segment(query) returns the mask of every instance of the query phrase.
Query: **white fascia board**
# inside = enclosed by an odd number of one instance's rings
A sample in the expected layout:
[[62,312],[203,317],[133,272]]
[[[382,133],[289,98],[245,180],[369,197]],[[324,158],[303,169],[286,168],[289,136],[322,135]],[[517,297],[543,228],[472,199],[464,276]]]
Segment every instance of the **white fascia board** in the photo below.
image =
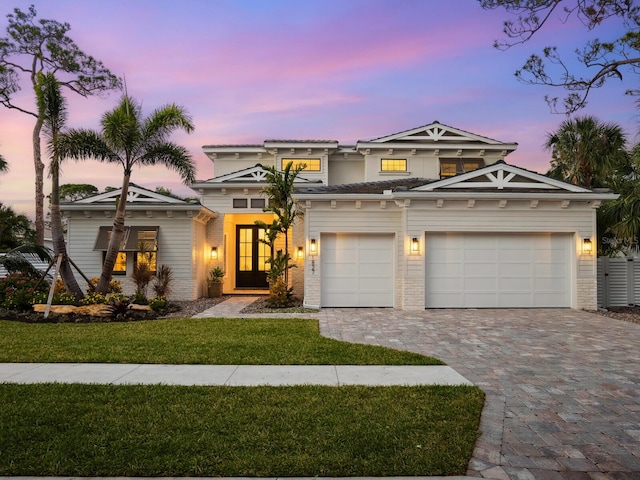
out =
[[393,194],[326,194],[328,193],[320,194],[294,194],[293,197],[297,200],[301,201],[302,200],[324,201],[339,200],[341,201],[346,200],[389,200],[393,199]]
[[[356,149],[386,150],[391,149],[398,150],[405,149],[432,150],[436,149],[443,150],[461,150],[466,151],[471,150],[500,151],[505,150],[510,153],[517,149],[518,143],[498,144],[488,144],[480,143],[476,144],[462,143],[451,143],[444,141],[425,143],[420,143],[416,141],[408,140],[396,143],[390,142],[385,143],[373,142],[357,142]],[[441,157],[444,155],[438,155]]]
[[[199,204],[183,204],[179,205],[173,204],[144,204],[139,203],[135,204],[127,204],[126,211],[197,211],[203,213],[208,214],[213,218],[217,217],[217,213]],[[116,209],[115,204],[79,204],[61,204],[60,209],[63,211],[111,211],[115,212]]]
[[214,153],[267,153],[267,151],[264,147],[260,146],[214,146],[216,145],[208,146],[204,145],[202,149],[205,154]]
[[283,148],[310,149],[333,149],[338,148],[338,141],[320,142],[307,142],[299,141],[301,142],[291,141],[268,141],[264,143],[265,149],[278,148],[278,149]]
[[569,192],[565,191],[559,192],[507,192],[503,191],[489,192],[466,191],[460,192],[456,192],[439,190],[435,191],[395,192],[393,198],[424,199],[435,199],[439,198],[448,199],[511,199],[560,200],[574,200],[579,201],[600,200],[604,201],[617,199],[620,195],[615,193],[575,192]]

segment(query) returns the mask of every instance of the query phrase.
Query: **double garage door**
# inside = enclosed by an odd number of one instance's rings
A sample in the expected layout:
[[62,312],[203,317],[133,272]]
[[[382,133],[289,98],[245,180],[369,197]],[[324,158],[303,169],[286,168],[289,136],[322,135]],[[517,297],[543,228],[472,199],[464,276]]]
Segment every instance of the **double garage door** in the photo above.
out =
[[[534,234],[482,233],[439,233],[426,235],[424,248],[425,262],[425,308],[502,308],[571,307],[571,235],[546,233]],[[322,234],[321,241],[321,307],[393,307],[395,242],[392,234],[343,234]]]
[[426,235],[426,308],[507,308],[530,307],[571,307],[570,235],[545,233],[539,234],[495,234],[444,233]]

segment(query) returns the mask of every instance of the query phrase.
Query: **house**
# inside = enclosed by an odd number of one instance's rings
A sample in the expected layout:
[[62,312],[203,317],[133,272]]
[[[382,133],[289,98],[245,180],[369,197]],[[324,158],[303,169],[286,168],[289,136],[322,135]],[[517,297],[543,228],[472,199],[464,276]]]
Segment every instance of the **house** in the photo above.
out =
[[[596,308],[596,210],[604,201],[616,198],[611,192],[577,187],[507,163],[504,159],[516,146],[435,122],[424,126],[351,145],[341,145],[336,140],[267,140],[257,145],[206,145],[202,150],[213,162],[216,176],[190,185],[201,197],[201,204],[182,203],[142,189],[134,190],[127,225],[139,241],[141,232],[157,241],[157,261],[179,270],[181,288],[173,295],[191,299],[204,294],[206,271],[220,265],[227,273],[223,291],[228,294],[266,293],[267,248],[260,240],[265,233],[254,224],[257,219],[270,223],[272,216],[262,211],[268,200],[260,192],[265,183],[265,166],[283,167],[288,164],[306,166],[296,183],[295,196],[305,216],[292,228],[290,246],[296,268],[291,269],[290,282],[309,307],[390,307],[409,310],[429,308],[548,307]],[[95,275],[99,270],[100,254],[110,227],[108,212],[114,212],[113,191],[61,207],[69,219],[69,248],[74,260]],[[135,241],[123,246],[123,253],[131,252],[121,268],[128,272],[136,260]]]

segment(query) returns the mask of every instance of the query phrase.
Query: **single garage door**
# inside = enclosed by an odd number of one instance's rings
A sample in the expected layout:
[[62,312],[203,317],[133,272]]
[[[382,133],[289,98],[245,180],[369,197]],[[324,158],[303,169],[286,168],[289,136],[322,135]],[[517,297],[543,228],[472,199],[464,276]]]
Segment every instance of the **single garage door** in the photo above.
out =
[[426,308],[497,308],[540,307],[571,307],[570,249],[571,236],[567,234],[499,234],[444,233],[426,235]]
[[321,234],[321,307],[393,307],[393,235],[363,234]]

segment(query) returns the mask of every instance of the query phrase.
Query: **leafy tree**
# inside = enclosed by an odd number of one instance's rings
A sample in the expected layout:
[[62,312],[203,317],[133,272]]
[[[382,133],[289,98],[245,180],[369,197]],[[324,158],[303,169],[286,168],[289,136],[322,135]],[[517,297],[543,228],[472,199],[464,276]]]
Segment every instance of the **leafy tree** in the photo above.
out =
[[44,240],[44,197],[43,188],[44,164],[41,158],[40,135],[44,119],[40,116],[37,107],[24,105],[19,103],[24,96],[15,95],[21,90],[22,76],[29,77],[34,94],[37,93],[37,73],[55,73],[61,86],[85,97],[120,87],[121,83],[101,62],[83,52],[67,34],[70,29],[70,24],[44,19],[35,20],[37,13],[33,5],[25,13],[17,8],[8,16],[7,37],[0,37],[0,103],[5,107],[32,116],[35,120],[32,139],[35,174],[35,222],[38,242],[42,244]]
[[551,169],[547,175],[561,180],[588,188],[596,186],[603,186],[613,171],[614,166],[619,165],[626,154],[624,149],[626,142],[622,128],[618,125],[613,123],[605,123],[592,116],[587,116],[563,121],[557,131],[548,135],[544,147],[552,152]]
[[60,201],[68,202],[72,202],[98,194],[99,192],[98,188],[93,185],[89,184],[62,184],[59,188]]
[[[509,13],[517,15],[517,20],[508,20],[503,23],[503,31],[507,40],[497,41],[493,45],[499,49],[507,49],[517,44],[525,43],[540,31],[552,20],[558,18],[564,23],[575,17],[590,31],[594,31],[606,21],[621,20],[626,30],[622,36],[604,41],[594,37],[583,46],[575,49],[575,58],[580,66],[576,67],[561,54],[556,46],[546,46],[541,55],[532,54],[521,69],[515,72],[516,77],[524,83],[564,88],[568,93],[562,100],[562,107],[558,108],[558,97],[544,96],[553,112],[573,113],[586,106],[588,97],[593,89],[603,87],[609,79],[622,80],[625,72],[636,74],[640,65],[640,6],[633,0],[478,0],[483,9],[503,8]],[[639,94],[638,90],[627,90],[628,94]]]
[[632,248],[637,248],[640,237],[640,144],[636,144],[628,155],[620,159],[613,169],[613,174],[609,175],[606,182],[608,187],[619,194],[619,198],[604,204],[598,211],[598,229],[600,238],[599,247],[599,255],[613,256],[622,251],[627,251]]
[[43,119],[43,129],[48,141],[50,156],[49,172],[52,183],[50,199],[51,219],[51,225],[55,256],[62,255],[62,260],[60,264],[60,274],[68,292],[74,295],[77,301],[81,300],[84,295],[74,276],[68,257],[60,209],[60,194],[59,190],[60,164],[62,160],[57,149],[58,139],[66,122],[67,116],[66,99],[61,95],[60,87],[53,73],[39,74],[37,76],[37,97],[39,117]]
[[104,114],[101,121],[101,132],[79,129],[71,130],[61,137],[58,144],[61,156],[71,158],[76,160],[94,158],[102,162],[117,163],[123,167],[122,191],[117,204],[113,227],[100,278],[96,288],[97,293],[106,293],[124,233],[126,202],[133,167],[161,164],[179,173],[185,182],[193,182],[195,178],[195,165],[188,151],[183,147],[169,141],[169,135],[180,128],[189,133],[194,129],[191,119],[183,108],[174,104],[170,104],[157,109],[148,118],[143,118],[141,105],[125,94],[114,109]]
[[0,202],[0,252],[6,252],[15,248],[24,243],[33,243],[35,240],[35,232],[31,226],[29,220],[25,214],[17,214],[10,206],[6,206]]
[[[268,206],[262,210],[273,213],[275,217],[271,225],[261,221],[254,222],[259,226],[267,231],[264,243],[271,246],[272,255],[269,260],[270,266],[269,279],[271,303],[278,302],[282,307],[283,297],[289,298],[291,292],[288,288],[288,274],[291,267],[289,249],[289,231],[297,219],[303,215],[303,211],[299,209],[293,198],[295,180],[304,168],[304,164],[292,169],[292,163],[288,163],[281,172],[274,167],[264,167],[267,172],[265,179],[267,184],[262,191],[269,199]],[[285,252],[278,251],[274,252],[274,246],[277,238],[280,234],[284,235]]]

